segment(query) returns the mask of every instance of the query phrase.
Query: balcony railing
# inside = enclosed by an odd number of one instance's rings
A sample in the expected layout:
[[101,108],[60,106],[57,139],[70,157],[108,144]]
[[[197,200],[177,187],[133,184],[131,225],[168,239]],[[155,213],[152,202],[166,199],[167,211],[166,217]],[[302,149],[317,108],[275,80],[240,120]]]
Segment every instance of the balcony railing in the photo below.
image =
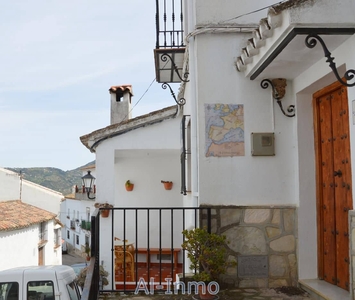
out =
[[90,230],[91,228],[91,222],[83,220],[81,222],[81,228],[85,230]]
[[185,51],[184,33],[183,24],[184,26],[183,13],[182,0],[156,0],[156,41],[155,58],[156,78],[157,82],[164,83],[163,88],[165,89],[167,83],[179,83],[183,80],[187,80],[185,76],[181,74],[183,70],[184,57]]
[[180,48],[185,47],[184,42],[183,17],[182,6],[182,0],[156,0],[156,48]]

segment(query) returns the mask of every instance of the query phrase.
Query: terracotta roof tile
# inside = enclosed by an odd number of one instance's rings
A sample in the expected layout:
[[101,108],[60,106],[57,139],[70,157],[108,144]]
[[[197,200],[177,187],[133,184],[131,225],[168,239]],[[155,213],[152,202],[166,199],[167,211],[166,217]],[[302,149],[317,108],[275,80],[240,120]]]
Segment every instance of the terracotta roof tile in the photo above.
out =
[[132,96],[133,94],[132,85],[122,85],[118,86],[111,86],[109,90],[109,92],[116,92],[117,90],[121,90],[122,92],[126,92],[124,91],[128,90]]
[[36,224],[54,219],[56,215],[50,212],[28,204],[24,203],[20,200],[12,200],[10,201],[0,201],[0,231],[14,230],[31,226],[31,225]]

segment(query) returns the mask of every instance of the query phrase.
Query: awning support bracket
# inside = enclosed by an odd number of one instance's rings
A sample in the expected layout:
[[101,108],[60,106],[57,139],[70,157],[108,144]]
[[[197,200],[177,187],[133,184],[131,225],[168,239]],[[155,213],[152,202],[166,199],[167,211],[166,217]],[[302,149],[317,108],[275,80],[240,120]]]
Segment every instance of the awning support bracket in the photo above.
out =
[[186,72],[183,74],[184,80],[179,73],[179,72],[178,68],[173,59],[172,56],[167,53],[163,53],[161,56],[161,61],[166,63],[169,58],[173,66],[175,72],[181,81],[187,83],[185,82],[189,82],[188,78],[189,74],[190,73]]
[[162,85],[162,88],[165,89],[168,87],[170,90],[171,94],[175,101],[178,105],[182,106],[186,104],[186,102],[185,98],[179,98],[181,99],[177,100],[175,94],[170,85],[166,82],[165,81]]
[[[348,87],[352,87],[355,86],[355,82],[353,83],[348,83],[346,82],[340,77],[336,67],[336,65],[334,61],[334,57],[332,57],[330,52],[326,46],[325,43],[321,37],[317,34],[312,33],[308,35],[305,40],[305,43],[308,48],[313,48],[317,45],[317,41],[319,41],[323,49],[325,57],[327,58],[326,62],[328,62],[330,67],[335,75],[338,81],[343,85]],[[347,71],[346,71],[344,75],[344,78],[348,81],[353,79],[355,75],[355,70],[351,69]]]
[[295,115],[295,106],[291,105],[287,107],[287,112],[289,113],[286,113],[283,107],[281,100],[284,96],[285,95],[286,79],[278,78],[277,79],[269,80],[270,79],[265,79],[261,81],[261,86],[264,90],[265,89],[269,87],[269,84],[272,88],[272,93],[273,97],[276,101],[280,108],[282,113],[286,116],[289,117],[294,117]]

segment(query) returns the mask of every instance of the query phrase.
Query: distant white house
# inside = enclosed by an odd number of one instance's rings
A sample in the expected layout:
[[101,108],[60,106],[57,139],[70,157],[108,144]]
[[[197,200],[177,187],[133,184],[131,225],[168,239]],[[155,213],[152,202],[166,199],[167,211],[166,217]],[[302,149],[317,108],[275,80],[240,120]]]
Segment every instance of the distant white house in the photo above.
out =
[[[64,243],[62,248],[68,251],[73,251],[84,257],[86,256],[85,249],[86,244],[90,246],[91,240],[91,215],[95,209],[94,205],[95,201],[93,199],[89,199],[85,190],[81,187],[73,186],[72,194],[64,196],[65,197],[61,204],[61,221],[64,225],[62,229],[62,234]],[[89,170],[95,178],[95,165],[91,165],[81,169],[84,176]],[[90,197],[94,197],[96,194],[90,194]]]
[[0,261],[0,270],[3,270],[15,267],[24,266],[49,265],[62,265],[61,240],[61,224],[56,218],[56,214],[25,203],[19,200],[8,200],[6,201],[0,201],[0,255],[2,258]]
[[34,183],[24,179],[19,174],[3,168],[0,168],[0,200],[12,200],[17,199],[29,204],[36,206],[51,212],[55,214],[60,218],[60,204],[64,197],[62,193],[55,191],[40,185]]

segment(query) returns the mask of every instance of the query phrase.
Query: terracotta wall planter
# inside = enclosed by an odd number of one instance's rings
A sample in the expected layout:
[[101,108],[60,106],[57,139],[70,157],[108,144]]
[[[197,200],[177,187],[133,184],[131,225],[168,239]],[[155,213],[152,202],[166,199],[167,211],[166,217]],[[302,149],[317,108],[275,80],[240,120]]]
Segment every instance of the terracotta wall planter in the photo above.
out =
[[104,210],[106,209],[102,210],[101,211],[101,215],[103,218],[107,218],[109,215],[110,210],[106,210],[108,209]]
[[173,182],[169,181],[161,181],[164,185],[165,190],[171,190],[173,185]]
[[132,191],[134,187],[134,184],[129,184],[131,185],[125,185],[126,190],[128,191]]
[[127,191],[132,191],[134,187],[134,184],[129,181],[131,180],[127,180],[125,183],[125,187]]

